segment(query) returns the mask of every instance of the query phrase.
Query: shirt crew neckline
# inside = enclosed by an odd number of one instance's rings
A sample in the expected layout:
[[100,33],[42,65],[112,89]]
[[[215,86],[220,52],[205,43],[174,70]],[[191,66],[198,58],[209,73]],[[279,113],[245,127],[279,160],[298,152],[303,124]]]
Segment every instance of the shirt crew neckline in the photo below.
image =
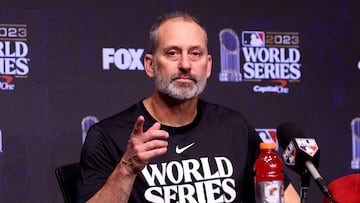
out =
[[[203,102],[199,100],[197,106],[197,113],[193,121],[190,123],[189,124],[177,127],[161,124],[161,129],[164,130],[165,130],[171,134],[175,134],[182,133],[182,132],[187,131],[195,127],[198,123],[201,117],[202,112],[199,104]],[[139,102],[140,106],[143,110],[146,115],[145,117],[147,117],[151,119],[152,120],[151,123],[159,122],[148,112],[148,111],[145,107],[144,102],[143,104],[144,99]]]

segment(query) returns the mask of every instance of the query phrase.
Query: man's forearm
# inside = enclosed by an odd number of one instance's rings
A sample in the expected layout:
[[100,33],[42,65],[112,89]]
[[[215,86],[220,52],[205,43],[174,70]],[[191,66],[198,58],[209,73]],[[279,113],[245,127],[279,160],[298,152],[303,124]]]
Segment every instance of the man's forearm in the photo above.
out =
[[92,202],[101,203],[115,202],[122,203],[127,203],[129,199],[131,191],[132,191],[133,184],[137,175],[136,174],[132,174],[127,171],[121,162],[120,162],[112,173],[107,180],[103,186],[94,196],[90,198],[87,202],[92,203]]

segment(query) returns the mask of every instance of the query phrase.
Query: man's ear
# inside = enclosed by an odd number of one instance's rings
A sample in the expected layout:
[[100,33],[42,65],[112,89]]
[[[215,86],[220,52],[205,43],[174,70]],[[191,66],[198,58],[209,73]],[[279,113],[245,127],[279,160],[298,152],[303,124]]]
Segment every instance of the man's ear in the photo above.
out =
[[208,62],[207,65],[207,78],[209,78],[211,74],[212,68],[212,57],[213,56],[209,55],[207,57]]
[[144,67],[147,75],[151,78],[153,78],[155,75],[153,64],[154,56],[151,54],[145,54],[144,59]]

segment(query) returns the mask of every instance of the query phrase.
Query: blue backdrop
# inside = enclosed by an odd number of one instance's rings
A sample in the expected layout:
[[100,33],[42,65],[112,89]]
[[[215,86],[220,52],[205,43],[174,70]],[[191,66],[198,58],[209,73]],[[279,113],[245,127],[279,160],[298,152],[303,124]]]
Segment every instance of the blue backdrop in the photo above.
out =
[[[251,1],[227,0],[223,1],[175,0],[163,1],[129,0],[33,1],[20,0],[16,1],[1,1],[0,6],[0,197],[0,202],[63,202],[54,173],[55,166],[79,161],[82,144],[82,122],[85,117],[92,116],[102,119],[116,113],[150,94],[154,83],[146,77],[142,65],[143,56],[148,50],[148,31],[158,15],[168,11],[181,10],[198,16],[204,23],[208,31],[209,49],[214,61],[212,74],[202,98],[241,111],[259,131],[272,134],[277,126],[284,121],[293,121],[303,128],[308,136],[315,138],[321,150],[319,169],[327,184],[338,177],[359,171],[360,151],[353,153],[353,143],[360,145],[359,131],[353,135],[350,122],[360,116],[360,26],[359,2],[355,0],[331,1],[292,0],[288,1]],[[309,202],[321,202],[322,196],[312,180]],[[299,177],[287,169],[295,185],[299,190]],[[233,32],[220,41],[220,32],[226,28]],[[257,39],[257,43],[249,41],[253,35]],[[225,74],[225,79],[220,77],[221,73]],[[234,72],[238,79],[231,77]]]

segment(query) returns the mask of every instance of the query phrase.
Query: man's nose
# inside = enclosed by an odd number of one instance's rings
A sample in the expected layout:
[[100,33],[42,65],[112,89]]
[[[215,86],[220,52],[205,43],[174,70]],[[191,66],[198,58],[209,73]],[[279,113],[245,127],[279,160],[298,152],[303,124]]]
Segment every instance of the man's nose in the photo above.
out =
[[191,68],[191,64],[190,57],[186,54],[182,54],[181,57],[180,61],[179,68],[185,69],[189,69]]

